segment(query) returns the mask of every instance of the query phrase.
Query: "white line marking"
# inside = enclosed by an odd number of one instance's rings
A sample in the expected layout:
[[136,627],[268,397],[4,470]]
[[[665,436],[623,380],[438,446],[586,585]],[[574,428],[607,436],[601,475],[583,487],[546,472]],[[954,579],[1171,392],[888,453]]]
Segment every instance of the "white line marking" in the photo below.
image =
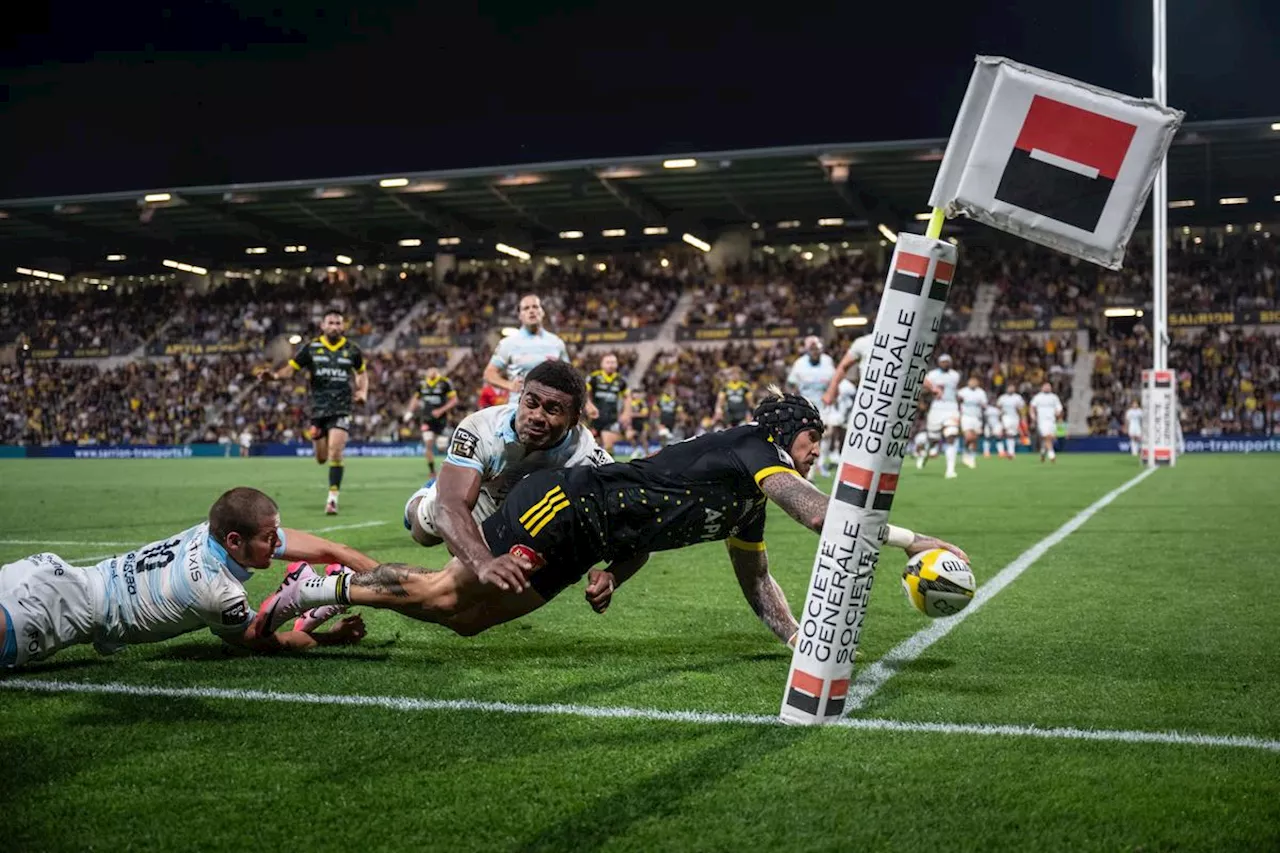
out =
[[[451,700],[404,697],[301,693],[207,687],[170,688],[113,683],[92,683],[17,678],[0,681],[0,690],[46,693],[103,694],[159,698],[200,699],[368,707],[404,712],[471,711],[494,713],[558,715],[597,719],[630,719],[698,724],[732,724],[769,727],[783,725],[776,716],[563,704],[524,704],[461,699]],[[1280,753],[1280,740],[1248,736],[1230,736],[1175,732],[1084,729],[1068,727],[1043,728],[1032,726],[900,721],[902,720],[845,718],[828,725],[852,730],[987,736],[1026,737],[1053,740],[1076,740],[1244,748]]]
[[1021,554],[993,577],[981,585],[969,606],[953,617],[936,620],[892,649],[887,654],[858,673],[850,690],[850,708],[859,708],[892,677],[901,669],[919,657],[927,649],[980,609],[997,594],[1015,580],[1049,550],[1077,530],[1099,511],[1154,472],[1155,468],[1149,468],[1105,495],[1070,519],[1065,524]]
[[1091,179],[1096,179],[1100,173],[1099,169],[1034,147],[1028,155],[1033,159],[1064,169]]
[[74,566],[81,567],[93,565],[100,561],[110,557],[116,556],[118,552],[110,552],[112,553],[83,556],[79,556],[72,558],[64,558],[69,563]]
[[65,546],[69,545],[91,547],[110,547],[127,546],[137,544],[130,542],[96,541],[70,540],[36,539],[0,539],[0,545],[44,545]]
[[364,522],[341,525],[337,525],[319,528],[311,532],[317,533],[317,534],[344,530],[368,528],[385,525],[389,522],[382,520],[373,520]]

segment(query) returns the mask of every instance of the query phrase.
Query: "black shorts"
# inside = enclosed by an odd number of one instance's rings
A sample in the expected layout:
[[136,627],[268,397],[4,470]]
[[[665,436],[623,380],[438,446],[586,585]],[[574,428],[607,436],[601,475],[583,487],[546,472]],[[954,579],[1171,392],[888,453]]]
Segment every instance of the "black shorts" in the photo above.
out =
[[530,576],[531,585],[547,601],[581,579],[589,569],[602,559],[598,534],[583,520],[581,496],[573,495],[566,470],[543,470],[527,476],[512,489],[495,513],[485,520],[481,528],[493,556],[507,554],[513,545],[523,544],[544,557],[545,565]]
[[351,414],[314,416],[310,419],[316,434],[317,439],[327,437],[327,433],[332,429],[338,429],[350,433],[350,426]]
[[622,430],[616,417],[610,418],[602,418],[594,419],[591,423],[591,429],[597,433],[610,432],[610,433],[621,434]]
[[422,422],[421,427],[423,432],[430,432],[438,436],[443,435],[447,426],[447,422],[443,419],[427,419]]

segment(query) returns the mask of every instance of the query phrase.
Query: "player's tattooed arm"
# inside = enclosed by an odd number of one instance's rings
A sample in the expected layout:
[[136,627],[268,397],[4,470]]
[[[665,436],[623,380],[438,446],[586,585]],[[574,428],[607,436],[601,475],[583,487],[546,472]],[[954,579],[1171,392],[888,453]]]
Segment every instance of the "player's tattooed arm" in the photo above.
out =
[[805,480],[792,473],[776,473],[764,478],[759,485],[765,495],[794,519],[814,532],[821,532],[825,518],[829,498]]
[[792,614],[784,594],[769,572],[767,554],[761,542],[758,550],[744,548],[730,541],[728,548],[731,562],[743,593],[753,611],[770,630],[783,642],[789,644],[798,629],[798,624]]
[[409,594],[404,585],[413,575],[424,574],[429,570],[401,563],[383,563],[368,571],[357,575],[351,579],[352,587],[364,588],[376,593],[407,598]]

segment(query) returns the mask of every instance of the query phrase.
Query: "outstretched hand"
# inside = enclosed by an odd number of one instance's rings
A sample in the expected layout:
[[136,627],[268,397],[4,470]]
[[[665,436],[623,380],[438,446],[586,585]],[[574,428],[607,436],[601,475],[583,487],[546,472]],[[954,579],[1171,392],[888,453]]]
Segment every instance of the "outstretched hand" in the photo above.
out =
[[585,590],[585,599],[596,613],[602,613],[608,608],[615,588],[615,580],[613,574],[607,571],[593,569],[588,572],[588,583]]
[[524,556],[509,553],[501,555],[480,566],[477,571],[478,578],[483,583],[497,587],[502,590],[521,593],[528,588],[528,577],[535,569],[534,564]]
[[355,644],[360,642],[366,635],[367,630],[362,618],[359,614],[354,614],[343,617],[331,632],[333,636],[348,644]]
[[905,550],[909,558],[919,553],[934,549],[943,549],[949,551],[967,563],[969,559],[964,551],[957,546],[940,539],[933,537],[916,534],[915,538]]

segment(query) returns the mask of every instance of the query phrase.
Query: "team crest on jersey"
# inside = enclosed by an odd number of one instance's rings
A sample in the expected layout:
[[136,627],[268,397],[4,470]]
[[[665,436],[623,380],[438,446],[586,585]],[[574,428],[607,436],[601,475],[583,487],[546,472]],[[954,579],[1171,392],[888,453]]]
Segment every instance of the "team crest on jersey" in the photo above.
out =
[[450,446],[449,453],[460,458],[474,459],[479,440],[477,435],[463,428],[458,428],[454,432]]
[[247,605],[245,600],[240,600],[234,605],[223,610],[221,615],[223,624],[227,626],[234,626],[242,624],[246,619],[248,615]]

